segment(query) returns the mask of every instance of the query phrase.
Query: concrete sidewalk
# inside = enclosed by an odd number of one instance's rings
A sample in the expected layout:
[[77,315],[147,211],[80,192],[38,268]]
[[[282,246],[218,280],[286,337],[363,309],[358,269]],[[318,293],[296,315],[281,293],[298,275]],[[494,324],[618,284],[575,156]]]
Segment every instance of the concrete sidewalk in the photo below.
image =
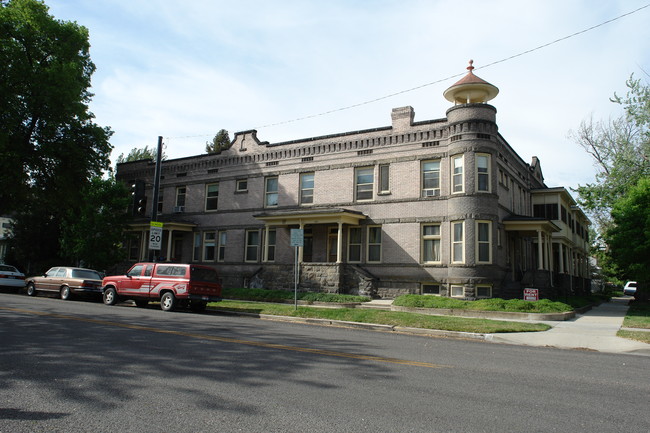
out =
[[510,344],[587,350],[614,353],[624,353],[650,356],[650,344],[626,339],[616,336],[617,331],[621,328],[623,321],[628,309],[629,298],[612,298],[610,302],[604,303],[569,321],[557,322],[544,322],[554,327],[546,332],[527,333],[516,333],[492,334],[486,339],[494,342]]

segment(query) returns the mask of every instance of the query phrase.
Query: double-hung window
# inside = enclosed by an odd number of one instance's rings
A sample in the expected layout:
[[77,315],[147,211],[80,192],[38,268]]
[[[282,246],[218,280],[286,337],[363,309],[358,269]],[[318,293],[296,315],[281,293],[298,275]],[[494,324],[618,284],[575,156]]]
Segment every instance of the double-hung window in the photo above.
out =
[[477,183],[477,191],[482,192],[490,192],[490,155],[484,154],[477,154],[476,157]]
[[373,196],[374,172],[374,167],[365,167],[363,168],[357,168],[355,171],[355,188],[356,200],[360,201],[367,200],[372,200]]
[[464,221],[456,221],[451,223],[452,231],[452,263],[464,263]]
[[184,212],[185,208],[186,194],[186,186],[176,187],[176,194],[175,211],[178,212]]
[[357,263],[361,262],[362,240],[362,231],[361,227],[350,227],[348,233],[348,263]]
[[274,207],[278,206],[278,176],[268,177],[265,180],[265,207]]
[[491,263],[491,247],[492,243],[491,234],[491,221],[476,221],[476,235],[477,243],[476,247],[477,255],[477,263]]
[[367,263],[377,263],[381,262],[381,226],[368,226],[367,249]]
[[267,246],[266,257],[266,261],[271,262],[275,260],[276,235],[276,230],[271,228],[268,232]]
[[245,262],[257,262],[259,255],[259,248],[260,234],[258,230],[247,230],[246,233],[246,239]]
[[314,173],[302,173],[300,176],[300,204],[313,204],[314,184]]
[[227,232],[224,230],[218,232],[218,253],[217,260],[221,262],[225,261],[225,253],[227,236],[226,235]]
[[390,166],[387,164],[379,165],[379,193],[388,194],[390,191]]
[[427,224],[422,226],[422,261],[425,263],[437,263],[441,262],[441,247],[440,224]]
[[219,183],[214,183],[206,185],[206,196],[205,209],[206,211],[217,210],[219,190]]
[[432,197],[440,195],[440,160],[436,161],[424,161],[422,164],[422,197]]
[[203,261],[215,261],[216,243],[216,232],[204,232],[203,249]]
[[463,159],[463,155],[452,157],[452,168],[453,172],[452,177],[452,193],[460,193],[464,191]]

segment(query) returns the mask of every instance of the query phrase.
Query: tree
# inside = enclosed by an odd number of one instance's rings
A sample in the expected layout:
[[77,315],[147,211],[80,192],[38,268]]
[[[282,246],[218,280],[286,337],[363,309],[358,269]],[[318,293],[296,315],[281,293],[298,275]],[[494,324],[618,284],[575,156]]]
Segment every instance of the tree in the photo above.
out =
[[[152,147],[151,150],[147,145],[143,148],[133,148],[125,158],[123,153],[118,156],[116,163],[120,164],[120,163],[137,161],[144,160],[156,160],[157,153],[157,149]],[[166,160],[167,156],[163,149],[161,157],[162,160]]]
[[225,129],[221,129],[214,137],[211,142],[206,142],[206,152],[209,154],[218,154],[222,151],[229,148],[232,144],[230,139],[229,134]]
[[616,267],[618,273],[624,280],[636,280],[639,284],[639,297],[647,298],[650,293],[650,248],[650,176],[642,179],[634,186],[630,188],[626,195],[615,202],[612,211],[612,224],[606,233],[605,239],[609,247],[607,253],[610,260]]
[[638,183],[640,179],[650,175],[650,88],[632,76],[626,82],[627,92],[624,98],[615,94],[611,100],[623,107],[624,113],[621,117],[607,122],[595,122],[591,119],[582,122],[577,132],[571,132],[570,136],[591,155],[597,170],[596,178],[594,183],[579,186],[577,190],[580,204],[595,222],[601,235],[606,231],[611,222],[611,212],[613,204],[627,193],[630,188]]
[[0,214],[10,214],[14,220],[11,254],[19,259],[25,269],[37,271],[62,257],[59,241],[62,226],[70,215],[76,215],[83,206],[83,192],[93,179],[110,169],[111,130],[97,125],[88,107],[92,94],[89,90],[95,67],[90,58],[88,29],[75,23],[57,20],[49,14],[49,8],[40,0],[0,0]]
[[81,207],[73,213],[69,213],[63,223],[60,237],[62,254],[66,258],[76,264],[103,270],[124,259],[125,252],[121,245],[129,219],[129,215],[125,212],[131,199],[130,191],[124,183],[117,181],[113,178],[103,179],[95,176],[84,188],[82,194],[84,201]]

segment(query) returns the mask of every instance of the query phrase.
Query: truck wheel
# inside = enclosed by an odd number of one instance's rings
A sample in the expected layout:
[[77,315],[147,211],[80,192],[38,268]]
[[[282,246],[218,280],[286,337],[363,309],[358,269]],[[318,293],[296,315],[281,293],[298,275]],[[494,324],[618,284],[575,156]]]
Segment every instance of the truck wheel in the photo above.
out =
[[67,286],[63,286],[60,290],[60,298],[63,300],[70,300],[71,298],[71,292],[69,287]]
[[103,296],[103,301],[105,305],[113,305],[117,303],[117,294],[114,288],[110,287],[104,291]]
[[134,300],[135,303],[138,308],[145,308],[148,306],[149,302],[148,300]]
[[28,296],[36,296],[36,294],[37,292],[33,283],[29,283],[27,286],[27,290],[26,292]]
[[160,305],[162,310],[165,311],[173,311],[176,305],[176,299],[173,293],[171,292],[165,292],[162,296],[160,300]]
[[206,302],[200,301],[191,301],[190,306],[191,311],[195,312],[196,313],[200,313],[205,311],[207,304]]

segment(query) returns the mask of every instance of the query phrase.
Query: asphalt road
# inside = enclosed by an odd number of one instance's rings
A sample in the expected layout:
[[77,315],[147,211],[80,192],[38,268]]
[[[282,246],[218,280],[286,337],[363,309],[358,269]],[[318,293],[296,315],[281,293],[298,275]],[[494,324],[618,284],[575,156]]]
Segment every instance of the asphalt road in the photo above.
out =
[[650,432],[648,401],[650,391],[649,358],[645,357],[517,346],[268,321],[216,314],[166,313],[156,308],[140,309],[130,306],[109,307],[96,302],[68,301],[44,297],[33,298],[0,292],[0,433],[38,432],[408,432]]

